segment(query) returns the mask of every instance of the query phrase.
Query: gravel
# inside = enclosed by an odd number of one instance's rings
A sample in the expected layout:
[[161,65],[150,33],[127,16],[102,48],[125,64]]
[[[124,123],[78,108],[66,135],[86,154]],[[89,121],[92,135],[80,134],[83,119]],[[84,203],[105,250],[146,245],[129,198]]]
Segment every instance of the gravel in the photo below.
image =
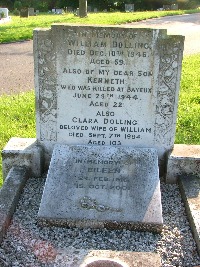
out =
[[156,252],[160,254],[163,267],[182,267],[186,266],[190,267],[200,265],[200,258],[197,253],[196,245],[193,239],[190,227],[185,212],[184,206],[181,200],[178,185],[167,185],[161,182],[162,201],[163,209],[164,227],[161,234],[155,234],[147,232],[140,232],[124,230],[86,229],[51,227],[41,227],[37,225],[37,215],[45,181],[45,178],[38,179],[30,178],[27,183],[22,194],[16,211],[14,215],[12,223],[9,228],[7,234],[0,247],[0,266],[27,266],[31,267],[48,266],[58,266],[77,267],[79,259],[87,254],[88,250],[109,250],[147,252]]

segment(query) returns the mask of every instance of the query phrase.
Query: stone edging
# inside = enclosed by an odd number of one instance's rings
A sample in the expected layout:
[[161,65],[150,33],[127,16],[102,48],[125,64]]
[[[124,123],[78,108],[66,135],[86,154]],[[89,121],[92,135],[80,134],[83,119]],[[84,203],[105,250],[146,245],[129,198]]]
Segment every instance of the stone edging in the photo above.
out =
[[5,235],[11,221],[14,212],[18,203],[19,198],[21,193],[28,178],[29,174],[29,169],[24,167],[19,167],[15,166],[13,167],[12,167],[8,174],[4,183],[0,191],[0,243],[2,242],[3,238]]

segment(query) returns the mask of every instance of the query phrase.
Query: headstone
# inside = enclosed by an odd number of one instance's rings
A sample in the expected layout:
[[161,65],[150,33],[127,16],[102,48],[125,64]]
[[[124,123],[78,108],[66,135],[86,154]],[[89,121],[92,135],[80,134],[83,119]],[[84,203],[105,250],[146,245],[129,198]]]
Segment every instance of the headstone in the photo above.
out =
[[63,14],[63,9],[56,9],[56,14]]
[[134,12],[134,4],[125,4],[125,12]]
[[92,227],[123,228],[143,230],[150,230],[158,232],[162,229],[162,214],[159,182],[157,150],[148,148],[136,149],[131,147],[91,146],[78,146],[56,145],[52,157],[38,216],[41,223],[60,225],[84,227]]
[[36,10],[36,15],[40,14],[39,13],[39,10]]
[[28,8],[22,8],[20,11],[20,17],[29,17],[29,13]]
[[92,11],[92,7],[91,6],[87,6],[87,12],[91,12]]
[[94,8],[94,13],[97,13],[98,11],[98,9],[96,8]]
[[48,167],[54,145],[60,143],[71,145],[87,145],[148,147],[157,149],[160,161],[165,163],[166,154],[172,150],[174,143],[177,109],[184,36],[167,35],[166,30],[154,29],[140,29],[110,26],[90,26],[58,25],[54,24],[51,29],[34,30],[35,83],[36,93],[37,139],[44,149],[46,157],[46,166]]
[[63,13],[63,9],[57,8],[53,8],[52,11],[52,13],[58,14],[62,14]]
[[0,8],[0,14],[3,13],[4,13],[3,18],[8,18],[8,11],[9,13],[8,8]]
[[72,13],[73,12],[73,8],[71,7],[67,7],[67,12]]
[[171,10],[171,5],[163,5],[163,9],[166,10]]
[[79,16],[82,17],[87,17],[87,0],[79,0]]
[[171,6],[171,10],[178,10],[178,4],[172,4]]
[[35,15],[34,8],[28,8],[29,16],[34,16]]

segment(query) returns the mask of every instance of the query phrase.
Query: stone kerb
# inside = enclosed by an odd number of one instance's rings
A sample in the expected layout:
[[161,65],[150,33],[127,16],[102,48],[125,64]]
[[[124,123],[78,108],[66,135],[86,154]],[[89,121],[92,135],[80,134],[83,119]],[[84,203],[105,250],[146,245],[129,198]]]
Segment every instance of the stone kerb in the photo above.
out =
[[0,243],[1,243],[3,239],[10,224],[13,214],[18,203],[19,198],[25,184],[30,174],[28,169],[23,167],[12,167],[9,172],[2,187],[0,191]]
[[174,143],[177,108],[184,37],[167,35],[166,30],[150,29],[139,29],[110,26],[84,26],[55,24],[49,29],[35,29],[34,34],[35,84],[36,92],[36,105],[37,139],[44,148],[46,157],[46,167],[49,163],[54,144],[61,143],[72,145],[100,145],[146,147],[157,148],[161,166],[167,153],[172,150]]

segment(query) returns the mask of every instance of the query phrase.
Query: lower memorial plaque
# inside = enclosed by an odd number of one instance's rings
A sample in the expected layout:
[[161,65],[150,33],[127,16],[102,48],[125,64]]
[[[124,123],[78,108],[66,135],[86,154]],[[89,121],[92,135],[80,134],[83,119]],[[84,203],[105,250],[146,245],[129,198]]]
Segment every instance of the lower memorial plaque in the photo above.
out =
[[62,226],[103,228],[122,228],[153,231],[158,232],[162,230],[162,212],[157,151],[151,148],[144,148],[97,146],[70,145],[56,145],[54,149],[49,169],[38,215],[38,219],[40,223],[45,224]]

